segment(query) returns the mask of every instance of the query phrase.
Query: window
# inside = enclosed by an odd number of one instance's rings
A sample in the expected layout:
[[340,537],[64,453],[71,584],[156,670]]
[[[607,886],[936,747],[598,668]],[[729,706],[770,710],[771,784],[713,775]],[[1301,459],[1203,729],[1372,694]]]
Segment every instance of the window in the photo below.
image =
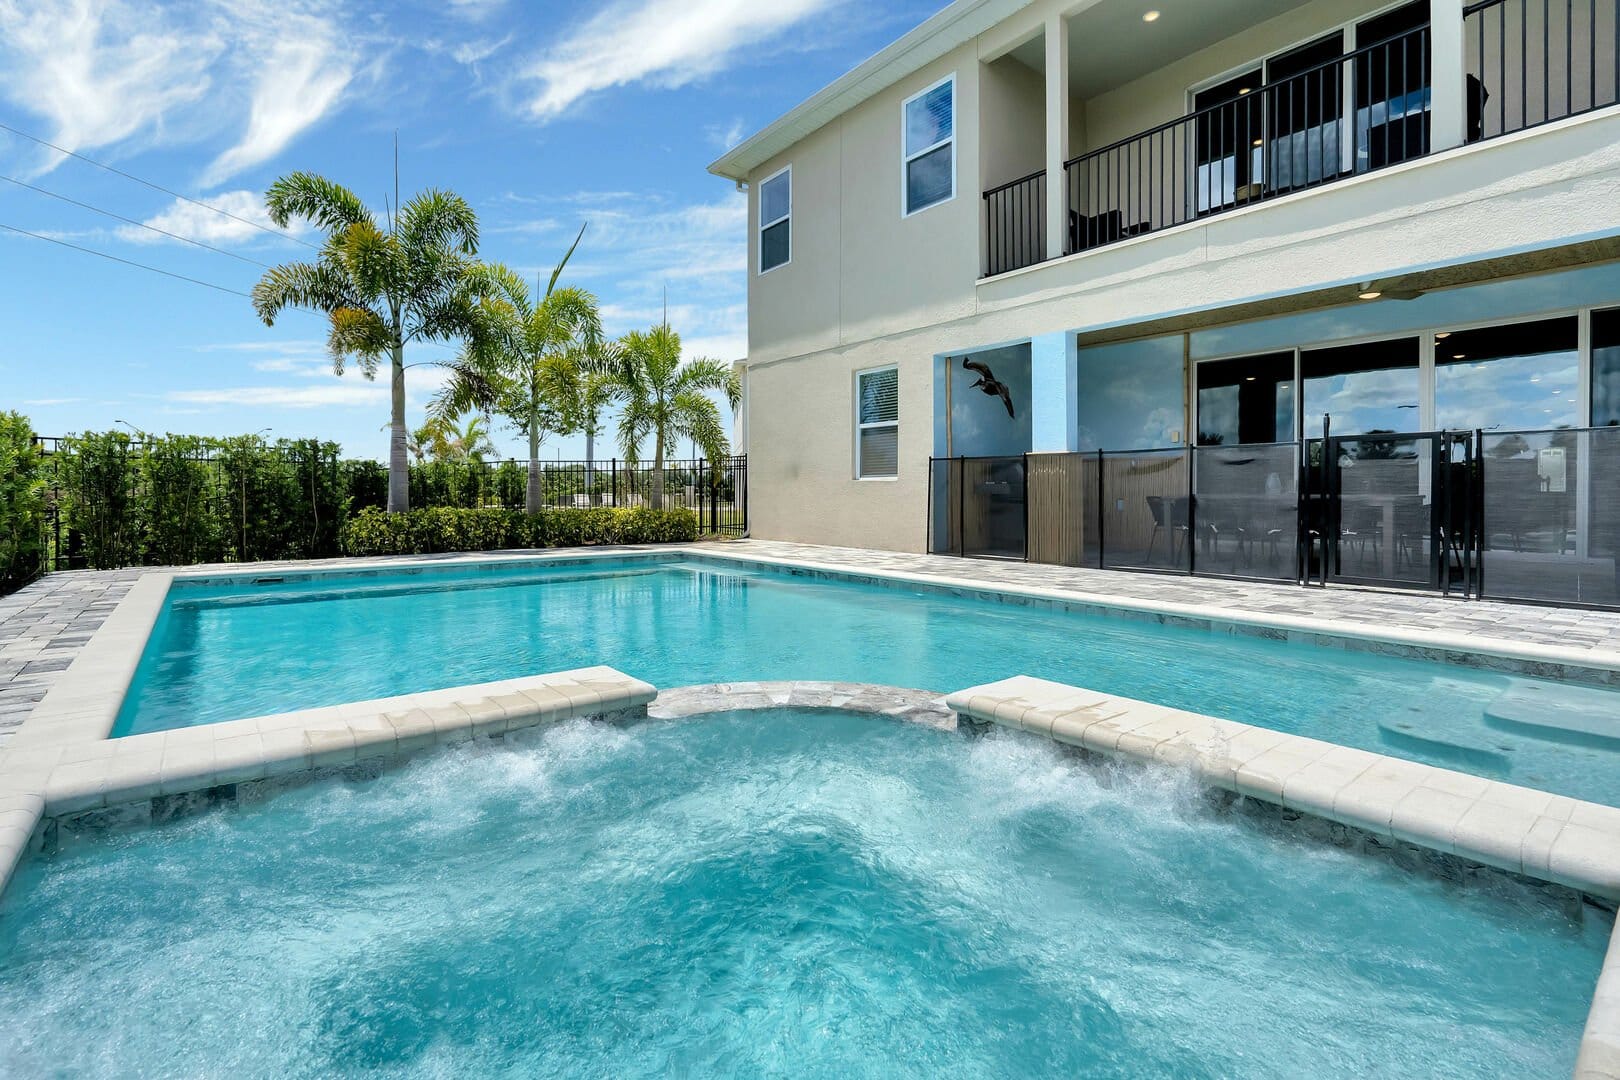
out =
[[1576,316],[1496,326],[1435,335],[1435,414],[1437,427],[1446,430],[1518,431],[1580,426],[1578,328]]
[[898,405],[897,396],[898,372],[895,366],[856,373],[856,479],[894,479],[898,470]]
[[1592,406],[1591,425],[1597,427],[1620,425],[1620,308],[1592,313]]
[[1295,438],[1294,403],[1294,354],[1290,352],[1199,363],[1197,367],[1197,446],[1213,446],[1289,442]]
[[906,216],[951,199],[955,194],[954,141],[954,76],[950,76],[905,101],[903,107],[903,205]]
[[1303,392],[1304,434],[1307,439],[1321,436],[1324,414],[1330,414],[1332,435],[1418,431],[1420,427],[1420,401],[1422,394],[1419,366],[1420,343],[1417,337],[1302,351],[1300,365]]
[[791,165],[772,175],[759,185],[760,250],[759,270],[762,274],[790,262],[791,249],[790,228],[791,206]]

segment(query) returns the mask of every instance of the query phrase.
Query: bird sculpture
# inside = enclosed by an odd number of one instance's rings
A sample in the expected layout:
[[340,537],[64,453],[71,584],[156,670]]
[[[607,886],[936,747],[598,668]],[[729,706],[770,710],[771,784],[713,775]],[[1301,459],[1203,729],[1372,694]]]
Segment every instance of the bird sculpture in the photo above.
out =
[[1016,418],[1010,390],[1005,384],[997,380],[989,366],[965,357],[963,363],[964,369],[978,373],[979,377],[970,387],[981,389],[986,394],[993,397],[999,395],[1006,408],[1010,418]]

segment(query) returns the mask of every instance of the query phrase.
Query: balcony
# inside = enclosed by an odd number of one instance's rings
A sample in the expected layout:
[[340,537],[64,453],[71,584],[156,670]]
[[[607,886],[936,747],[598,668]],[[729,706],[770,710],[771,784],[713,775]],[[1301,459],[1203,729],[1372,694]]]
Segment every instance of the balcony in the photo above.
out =
[[[1049,197],[1047,169],[985,191],[985,278],[1053,259],[1059,238],[1064,256],[1085,252],[1422,158],[1441,148],[1491,139],[1617,103],[1620,78],[1616,0],[1485,0],[1463,7],[1461,28],[1448,27],[1438,56],[1432,26],[1392,24],[1378,40],[1344,53],[1342,30],[1249,65],[1248,71],[1194,94],[1194,111],[1065,160],[1059,190]],[[1360,38],[1383,21],[1376,16],[1357,25]],[[1063,213],[1060,234],[1048,228],[1050,214]]]

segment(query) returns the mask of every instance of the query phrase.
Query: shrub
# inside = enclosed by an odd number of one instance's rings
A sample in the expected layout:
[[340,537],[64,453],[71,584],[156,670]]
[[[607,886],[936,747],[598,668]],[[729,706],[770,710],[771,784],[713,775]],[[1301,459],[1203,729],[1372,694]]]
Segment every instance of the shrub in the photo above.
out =
[[33,432],[28,420],[16,412],[0,412],[0,594],[30,581],[42,568],[44,485],[38,448],[33,443]]
[[695,514],[683,508],[665,510],[600,508],[552,508],[531,516],[519,510],[494,509],[428,508],[392,515],[369,506],[346,520],[340,532],[342,550],[348,555],[430,554],[522,548],[563,547],[614,544],[686,542],[697,539],[698,523]]

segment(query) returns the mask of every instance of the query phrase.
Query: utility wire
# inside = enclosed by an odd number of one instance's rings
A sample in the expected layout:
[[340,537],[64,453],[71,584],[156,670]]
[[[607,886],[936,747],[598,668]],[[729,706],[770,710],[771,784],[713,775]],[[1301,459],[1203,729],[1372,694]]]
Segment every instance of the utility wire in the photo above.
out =
[[0,222],[0,229],[48,242],[129,266],[138,268],[226,293],[251,299],[252,294],[120,257],[111,254],[19,228]]
[[167,237],[262,268],[270,269],[270,264],[172,232],[157,227],[25,182],[0,173],[0,181],[4,181],[29,190],[155,233]]
[[272,235],[297,243],[312,250],[320,250],[318,246],[299,239],[285,232],[239,216],[211,205],[189,197],[140,177],[55,144],[6,124],[0,122],[0,129],[138,183],[162,193],[208,210]]

